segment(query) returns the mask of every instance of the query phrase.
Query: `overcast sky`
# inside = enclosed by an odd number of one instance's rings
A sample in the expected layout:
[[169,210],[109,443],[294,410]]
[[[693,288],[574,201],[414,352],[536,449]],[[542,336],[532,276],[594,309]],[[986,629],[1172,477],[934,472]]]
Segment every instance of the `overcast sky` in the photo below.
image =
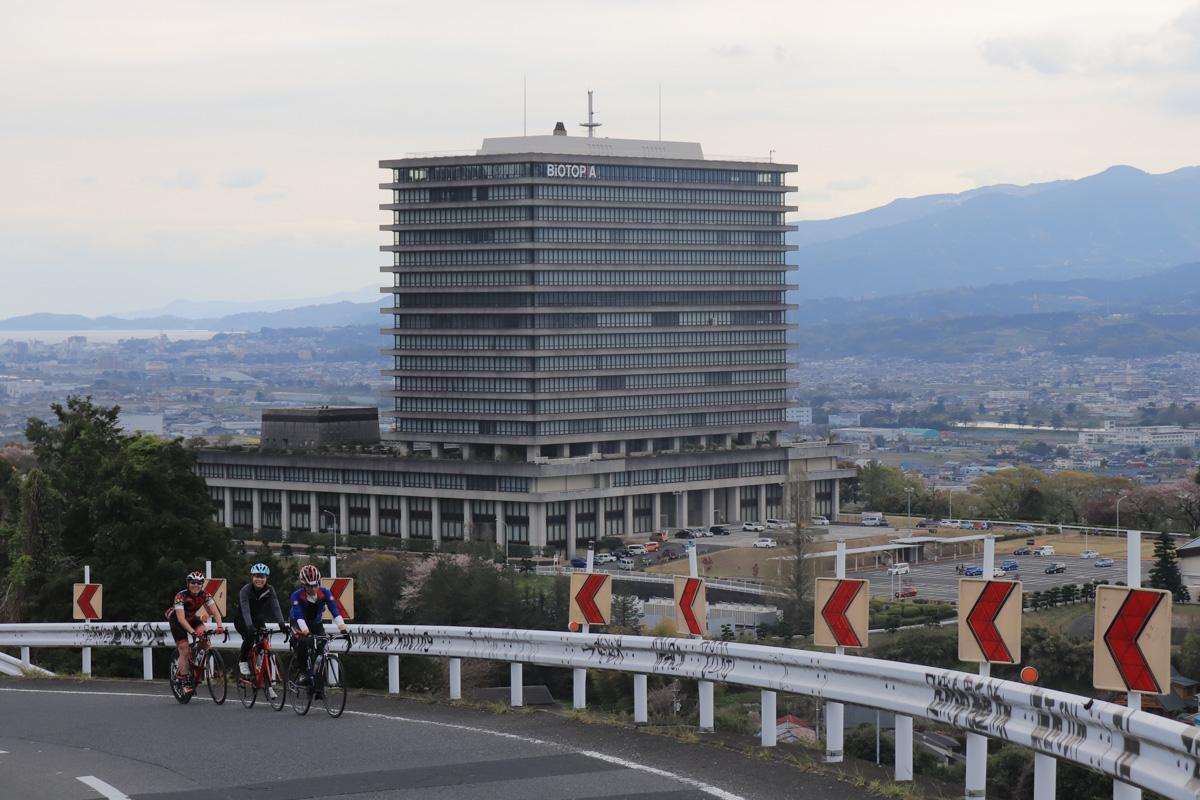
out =
[[1200,4],[1194,0],[1009,0],[987,4],[960,0],[727,2],[630,0],[470,2],[65,2],[7,3],[0,39],[0,318],[41,311],[97,315],[154,308],[175,300],[309,298],[381,284],[381,160],[419,152],[475,149],[488,136],[549,133],[559,119],[577,136],[593,88],[600,136],[659,139],[659,86],[662,139],[701,142],[707,154],[762,157],[798,164],[795,219],[822,219],[862,211],[897,199],[1004,182],[1020,184],[1086,176],[1121,163],[1157,174],[1200,163]]

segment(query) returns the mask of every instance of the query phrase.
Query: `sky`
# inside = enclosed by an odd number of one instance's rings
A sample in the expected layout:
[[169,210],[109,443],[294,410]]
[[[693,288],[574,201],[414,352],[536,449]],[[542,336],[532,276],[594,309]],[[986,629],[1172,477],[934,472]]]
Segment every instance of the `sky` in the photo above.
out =
[[1120,163],[1158,174],[1200,163],[1200,3],[1195,0],[1008,0],[1003,3],[921,0],[730,2],[657,0],[389,2],[68,2],[6,3],[0,46],[0,319],[41,311],[95,316],[155,309],[174,301],[248,301],[313,298],[380,285],[385,198],[378,161],[418,153],[475,150],[485,137],[549,133],[558,120],[579,136],[591,88],[602,137],[697,141],[708,155],[767,158],[796,165],[793,220],[825,219],[879,207],[892,200],[990,185],[1081,178]]

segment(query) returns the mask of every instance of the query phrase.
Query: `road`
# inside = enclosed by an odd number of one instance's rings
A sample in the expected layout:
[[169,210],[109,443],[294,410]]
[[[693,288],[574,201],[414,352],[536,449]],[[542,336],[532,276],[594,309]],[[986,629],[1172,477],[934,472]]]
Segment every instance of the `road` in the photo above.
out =
[[170,696],[165,682],[0,679],[0,796],[17,800],[286,800],[348,796],[361,800],[440,800],[467,796],[509,800],[621,797],[668,800],[804,797],[814,800],[869,800],[867,790],[776,762],[757,759],[727,749],[634,732],[623,726],[582,723],[562,714],[538,712],[497,714],[466,707],[362,694],[351,695],[344,716],[333,720],[316,707],[305,717],[259,705],[246,711],[233,696],[220,708],[201,696],[182,707]]

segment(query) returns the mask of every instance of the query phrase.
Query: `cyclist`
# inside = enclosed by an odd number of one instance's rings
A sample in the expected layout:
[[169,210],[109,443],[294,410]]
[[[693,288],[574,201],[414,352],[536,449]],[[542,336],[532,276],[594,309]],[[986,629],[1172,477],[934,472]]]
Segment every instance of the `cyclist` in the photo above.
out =
[[250,582],[243,586],[239,594],[240,612],[234,619],[236,629],[242,636],[239,670],[243,677],[250,678],[252,673],[248,661],[250,649],[256,643],[256,631],[265,628],[265,611],[270,608],[281,632],[286,632],[288,627],[280,607],[275,589],[267,581],[270,571],[266,564],[258,563],[250,568]]
[[[205,589],[206,578],[200,572],[191,572],[187,577],[187,588],[175,595],[173,605],[166,612],[171,632],[179,652],[179,656],[176,677],[181,680],[187,679],[190,671],[191,655],[189,634],[202,635],[206,628],[197,616],[200,609],[207,607],[215,622],[215,633],[226,634],[220,613],[212,596]],[[195,691],[189,686],[185,689],[189,694]]]
[[[293,645],[301,664],[306,664],[312,635],[324,634],[324,625],[321,612],[328,609],[341,633],[346,633],[347,629],[339,608],[331,592],[320,585],[320,572],[315,565],[307,565],[301,568],[299,578],[302,586],[292,594],[290,617],[294,628]],[[306,673],[299,677],[300,683],[308,683],[308,677]]]

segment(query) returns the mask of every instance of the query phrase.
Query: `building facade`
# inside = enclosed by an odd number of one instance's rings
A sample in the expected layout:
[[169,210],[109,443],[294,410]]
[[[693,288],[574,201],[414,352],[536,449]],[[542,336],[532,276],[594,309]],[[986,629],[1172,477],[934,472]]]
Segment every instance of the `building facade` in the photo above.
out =
[[[264,504],[244,490],[287,492],[270,506],[270,519],[297,529],[323,529],[329,516],[358,521],[365,532],[444,540],[471,538],[554,546],[569,553],[604,535],[631,536],[664,529],[797,515],[785,506],[784,483],[797,474],[809,483],[809,513],[837,516],[837,480],[855,474],[836,465],[854,446],[785,446],[788,344],[786,243],[787,175],[797,167],[763,161],[705,159],[699,144],[556,136],[488,139],[476,154],[383,160],[388,261],[387,360],[386,455],[336,458],[310,455],[205,453],[201,465],[212,488],[235,492],[213,500],[229,525],[264,524]],[[289,486],[268,487],[259,476],[279,474]],[[319,485],[318,474],[342,484],[339,490]],[[328,468],[309,460],[330,458]]]

